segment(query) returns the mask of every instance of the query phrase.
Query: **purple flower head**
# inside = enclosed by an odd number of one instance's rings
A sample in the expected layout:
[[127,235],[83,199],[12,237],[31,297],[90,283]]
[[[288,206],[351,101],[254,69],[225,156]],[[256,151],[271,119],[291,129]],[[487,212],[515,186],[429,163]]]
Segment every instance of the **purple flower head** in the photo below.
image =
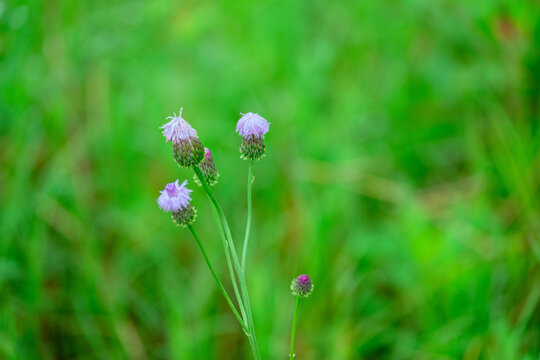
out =
[[[218,180],[219,174],[215,166],[213,158],[209,149],[205,147],[205,153],[204,158],[199,167],[203,175],[205,181],[211,186],[217,184]],[[203,186],[200,181],[196,175],[194,175],[194,180],[199,186]]]
[[172,120],[161,127],[163,130],[163,134],[167,142],[172,141],[174,157],[178,164],[183,167],[191,167],[199,165],[203,159],[204,155],[204,147],[198,137],[196,130],[186,121],[182,117],[182,110],[181,108],[178,117],[175,112],[173,116],[166,117]]
[[242,136],[242,141],[240,149],[241,154],[241,158],[253,161],[258,160],[264,156],[265,151],[264,136],[269,130],[269,123],[262,117],[254,113],[245,113],[239,120],[237,124],[236,131],[238,134]]
[[255,113],[248,112],[239,119],[237,123],[236,132],[240,135],[245,138],[250,136],[263,137],[269,130],[269,124],[264,118],[259,115]]
[[167,184],[164,190],[160,191],[161,194],[157,200],[159,207],[165,211],[170,211],[174,212],[179,210],[188,206],[191,199],[190,193],[193,191],[186,187],[187,183],[187,179],[180,185],[178,179],[175,182]]
[[314,285],[308,275],[303,274],[301,275],[300,275],[296,278],[292,280],[291,286],[292,294],[296,296],[307,297],[312,293]]
[[190,204],[191,198],[190,193],[193,191],[186,187],[187,183],[187,179],[180,185],[178,179],[174,183],[170,183],[166,185],[165,189],[161,191],[161,194],[157,200],[159,207],[165,211],[172,212],[172,219],[177,224],[184,227],[193,223],[196,217],[196,209]]
[[163,134],[167,142],[171,140],[174,144],[182,140],[187,140],[191,138],[198,138],[196,130],[184,119],[181,117],[183,109],[182,107],[179,112],[178,116],[174,112],[174,116],[169,116],[166,118],[172,120],[160,127],[165,130],[163,130]]

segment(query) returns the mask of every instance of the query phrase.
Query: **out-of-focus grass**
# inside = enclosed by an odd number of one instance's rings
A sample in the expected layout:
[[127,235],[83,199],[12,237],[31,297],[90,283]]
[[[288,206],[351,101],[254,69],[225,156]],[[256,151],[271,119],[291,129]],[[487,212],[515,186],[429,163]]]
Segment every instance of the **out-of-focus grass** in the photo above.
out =
[[[296,351],[299,359],[537,359],[540,348],[539,136],[540,22],[536,1],[257,1],[91,1],[0,1],[0,355],[1,359],[248,359],[247,342],[219,294],[188,232],[175,227],[154,201],[165,182],[192,177],[192,173],[176,166],[158,128],[179,106],[213,153],[222,177],[215,190],[230,218],[239,249],[244,228],[246,163],[239,159],[239,138],[233,131],[240,112],[257,111],[271,121],[267,157],[256,164],[254,223],[248,267],[255,321],[264,359],[286,359],[293,303],[288,287],[293,276],[308,272],[316,284],[314,295],[300,304]],[[212,258],[226,279],[221,247],[206,199],[198,188],[192,195],[199,214],[196,226]]]

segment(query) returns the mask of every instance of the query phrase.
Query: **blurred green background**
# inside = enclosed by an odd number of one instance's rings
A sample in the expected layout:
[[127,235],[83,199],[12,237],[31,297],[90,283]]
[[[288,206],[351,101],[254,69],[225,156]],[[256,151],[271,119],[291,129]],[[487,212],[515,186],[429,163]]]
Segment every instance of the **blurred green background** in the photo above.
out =
[[[249,345],[218,291],[189,232],[174,226],[155,201],[166,182],[187,178],[193,188],[192,172],[177,166],[159,128],[167,117],[184,106],[184,117],[197,129],[204,144],[212,149],[221,177],[215,191],[225,210],[240,249],[245,225],[247,163],[239,159],[240,137],[233,131],[240,112],[256,111],[271,122],[266,157],[255,168],[253,228],[247,275],[263,359],[287,359],[294,299],[288,290],[291,279],[302,272],[311,275],[316,285],[314,294],[300,305],[296,351],[298,359],[540,359],[540,223],[539,219],[540,145],[539,112],[540,74],[540,15],[537,1],[469,1],[465,0],[297,1],[9,1],[0,0],[0,359],[249,359]],[[229,289],[221,246],[209,206],[200,187],[192,193],[199,217],[195,226]]]

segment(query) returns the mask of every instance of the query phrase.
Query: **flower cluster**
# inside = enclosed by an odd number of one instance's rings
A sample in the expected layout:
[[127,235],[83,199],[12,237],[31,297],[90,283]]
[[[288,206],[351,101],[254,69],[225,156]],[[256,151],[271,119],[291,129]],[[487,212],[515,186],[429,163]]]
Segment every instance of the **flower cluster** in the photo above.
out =
[[[197,132],[182,116],[182,107],[179,113],[166,118],[171,120],[162,126],[163,134],[167,142],[172,142],[174,158],[179,166],[190,168],[197,167],[200,171],[205,182],[211,186],[217,184],[219,175],[210,150],[203,145],[198,136]],[[269,124],[264,118],[257,114],[249,112],[243,115],[237,122],[236,131],[243,139],[240,147],[241,157],[248,160],[257,160],[265,155],[264,135],[269,131]],[[176,200],[176,192],[186,195],[189,202],[189,195],[191,191],[185,187],[186,181],[180,186],[178,182],[167,185],[158,200],[159,205],[163,210],[172,212],[175,222],[182,225],[191,224],[195,218],[195,209],[189,204],[182,207],[173,208],[173,204],[180,200]],[[193,178],[198,185],[203,185],[196,173]]]
[[[217,216],[216,222],[221,232],[223,245],[229,270],[230,279],[235,289],[237,307],[233,302],[212,266],[201,241],[192,225],[196,219],[197,211],[191,204],[191,190],[187,188],[187,179],[180,184],[179,180],[168,184],[160,193],[157,202],[161,209],[171,213],[173,222],[182,227],[188,227],[197,243],[214,278],[219,288],[240,325],[250,340],[250,344],[255,360],[261,360],[260,353],[256,339],[253,319],[245,277],[245,259],[251,224],[251,186],[253,179],[253,173],[254,161],[262,158],[265,154],[264,136],[269,130],[269,124],[266,119],[255,113],[245,113],[237,122],[236,131],[242,138],[240,148],[241,158],[249,160],[248,173],[248,211],[245,240],[242,255],[242,263],[239,262],[237,253],[227,220],[218,202],[209,186],[217,185],[219,175],[211,151],[200,142],[197,132],[182,116],[182,108],[179,114],[167,117],[170,121],[161,127],[163,135],[167,142],[172,142],[174,159],[180,167],[192,168],[195,174],[194,179],[197,184],[202,185]],[[313,290],[313,284],[308,275],[303,274],[297,277],[292,281],[291,288],[293,295],[297,296],[292,328],[290,360],[294,358],[294,336],[296,316],[300,297],[308,297]]]

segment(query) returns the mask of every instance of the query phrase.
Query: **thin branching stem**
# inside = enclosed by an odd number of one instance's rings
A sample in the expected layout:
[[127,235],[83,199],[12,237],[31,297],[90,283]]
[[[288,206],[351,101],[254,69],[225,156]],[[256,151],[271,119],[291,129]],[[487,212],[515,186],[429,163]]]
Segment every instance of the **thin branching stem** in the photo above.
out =
[[[245,312],[245,308],[238,288],[237,279],[233,267],[231,259],[230,252],[228,248],[226,237],[224,230],[221,226],[218,226],[219,232],[225,254],[230,277],[233,287],[237,302],[239,306],[244,322],[247,322],[247,317]],[[193,167],[194,171],[203,186],[208,186],[202,174],[202,173],[198,167]],[[220,224],[219,216],[216,209],[212,205],[212,211],[217,223]]]
[[208,196],[211,203],[218,215],[217,220],[218,225],[222,228],[226,236],[227,240],[236,270],[238,278],[246,315],[247,325],[249,330],[248,337],[254,357],[257,360],[261,359],[254,328],[251,307],[244,272],[240,263],[238,256],[232,237],[229,225],[220,205],[206,181],[201,171],[198,167],[193,167],[194,170]]
[[193,235],[201,251],[206,263],[214,278],[219,288],[226,300],[228,304],[244,331],[248,332],[248,329],[244,321],[240,316],[223,285],[219,279],[212,266],[204,248],[195,230],[192,225],[188,225],[189,229]]
[[[223,228],[219,226],[219,232],[226,258],[231,280],[237,301],[239,305],[242,317],[246,323],[247,317],[241,295],[239,291],[237,282],[238,282],[237,278],[238,274],[235,275],[232,262],[231,257],[226,238]],[[211,206],[214,217],[217,223],[219,224],[219,216],[215,208]]]

